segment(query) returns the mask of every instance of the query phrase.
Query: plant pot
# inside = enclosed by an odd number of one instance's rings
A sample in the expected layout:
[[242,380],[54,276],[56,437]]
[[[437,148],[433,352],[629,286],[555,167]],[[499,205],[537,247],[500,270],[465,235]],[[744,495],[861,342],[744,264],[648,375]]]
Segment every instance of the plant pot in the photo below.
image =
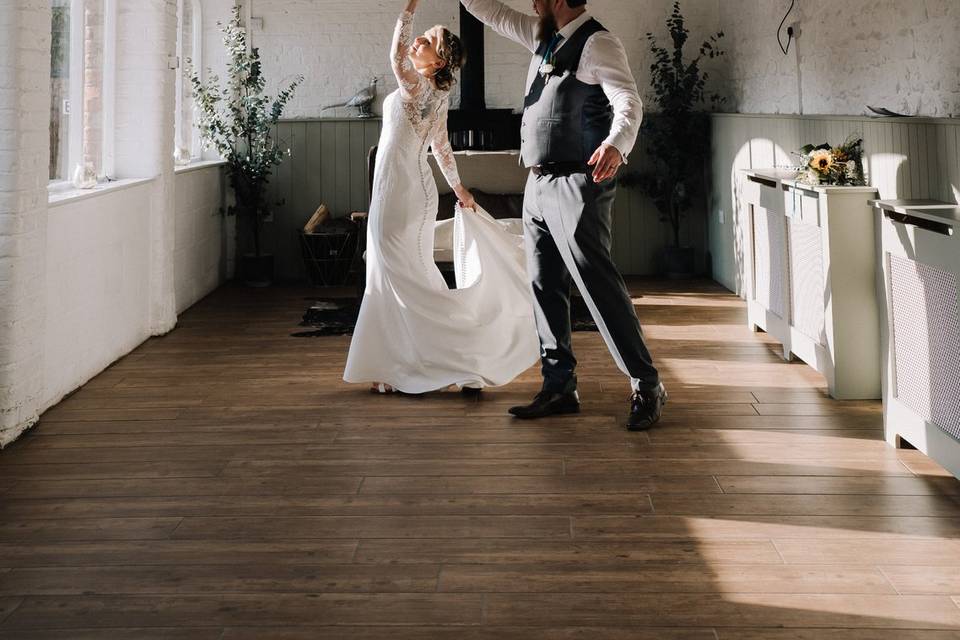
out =
[[259,256],[252,254],[245,254],[241,256],[240,265],[240,272],[242,281],[248,286],[253,287],[266,287],[272,284],[274,272],[274,256],[271,254],[263,254]]
[[695,260],[695,249],[691,247],[664,247],[662,255],[662,269],[665,276],[670,279],[687,279],[692,278],[696,275]]

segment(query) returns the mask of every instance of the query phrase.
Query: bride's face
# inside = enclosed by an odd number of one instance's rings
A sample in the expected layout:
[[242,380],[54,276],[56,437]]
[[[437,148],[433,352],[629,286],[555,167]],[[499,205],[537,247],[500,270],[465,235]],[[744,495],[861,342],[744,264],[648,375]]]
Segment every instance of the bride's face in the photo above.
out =
[[427,76],[431,76],[444,67],[445,62],[438,53],[438,49],[443,33],[443,28],[438,26],[431,29],[415,39],[408,52],[409,57],[418,72]]

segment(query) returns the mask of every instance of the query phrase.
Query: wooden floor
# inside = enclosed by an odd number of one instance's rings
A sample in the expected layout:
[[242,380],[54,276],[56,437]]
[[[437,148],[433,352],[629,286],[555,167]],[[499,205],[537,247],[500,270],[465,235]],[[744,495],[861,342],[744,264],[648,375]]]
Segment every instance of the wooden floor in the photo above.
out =
[[7,639],[184,639],[697,640],[943,640],[960,636],[960,484],[915,451],[894,451],[882,442],[879,403],[829,401],[820,378],[802,363],[784,363],[766,336],[748,331],[742,301],[706,283],[671,285],[635,282],[638,309],[673,399],[660,427],[644,435],[622,430],[628,391],[596,333],[576,333],[584,413],[578,416],[518,424],[505,415],[506,407],[529,398],[539,385],[535,369],[507,388],[484,393],[479,401],[446,392],[420,398],[378,397],[340,382],[349,338],[290,338],[312,294],[307,288],[222,289],[182,316],[179,328],[164,338],[152,339],[43,416],[40,425],[0,455],[0,637]]

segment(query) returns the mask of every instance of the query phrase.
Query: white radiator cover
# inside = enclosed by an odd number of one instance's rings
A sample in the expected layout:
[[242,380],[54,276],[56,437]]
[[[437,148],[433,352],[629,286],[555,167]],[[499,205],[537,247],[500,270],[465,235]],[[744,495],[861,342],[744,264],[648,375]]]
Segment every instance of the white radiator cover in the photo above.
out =
[[771,170],[749,170],[740,173],[741,214],[748,237],[744,239],[748,300],[748,322],[753,329],[762,329],[783,344],[783,356],[788,359],[795,356],[825,375],[831,396],[837,399],[879,399],[881,395],[881,368],[880,315],[876,284],[877,259],[874,216],[869,203],[877,194],[872,187],[812,187],[795,183],[794,173]]
[[957,276],[939,268],[901,257],[888,255],[890,315],[890,333],[893,345],[894,396],[923,419],[931,422],[960,442],[960,314],[957,302]]
[[789,227],[789,241],[790,263],[801,268],[791,268],[790,277],[792,324],[803,334],[821,346],[825,344],[825,328],[823,235],[818,225],[805,224],[790,220]]
[[[881,302],[886,322],[882,326],[884,415],[886,440],[897,447],[905,440],[960,478],[960,209],[941,219],[932,206],[909,209],[891,202],[880,202],[878,206],[887,207],[890,215],[881,210],[877,212],[880,246],[883,258],[879,272],[884,294]],[[948,224],[935,224],[932,228],[926,223],[944,219]]]

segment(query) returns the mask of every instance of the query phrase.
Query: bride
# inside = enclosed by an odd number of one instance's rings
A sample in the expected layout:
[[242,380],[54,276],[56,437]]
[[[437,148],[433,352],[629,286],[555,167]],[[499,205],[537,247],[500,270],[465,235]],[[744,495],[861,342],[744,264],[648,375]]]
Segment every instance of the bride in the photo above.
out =
[[[459,39],[443,26],[435,26],[410,43],[412,19],[419,0],[409,0],[397,23],[391,50],[391,63],[400,88],[386,98],[369,214],[366,259],[366,287],[343,378],[350,383],[370,383],[372,391],[418,394],[454,386],[473,388],[504,385],[538,361],[539,347],[521,237],[511,234],[475,204],[473,197],[461,182],[447,135],[448,94],[465,56]],[[439,194],[426,158],[429,145],[441,170],[459,200],[454,222],[454,249],[457,289],[449,290],[432,256]]]

